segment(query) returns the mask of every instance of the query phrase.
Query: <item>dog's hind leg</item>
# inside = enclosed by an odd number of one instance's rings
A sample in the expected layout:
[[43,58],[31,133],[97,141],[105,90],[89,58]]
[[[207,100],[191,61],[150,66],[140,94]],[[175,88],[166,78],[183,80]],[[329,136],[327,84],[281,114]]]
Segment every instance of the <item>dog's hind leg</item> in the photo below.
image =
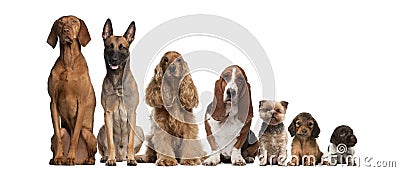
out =
[[86,165],[94,165],[95,163],[95,155],[97,151],[97,142],[95,137],[92,132],[89,129],[83,128],[82,127],[81,134],[86,143],[86,147],[88,155],[88,156],[84,163]]

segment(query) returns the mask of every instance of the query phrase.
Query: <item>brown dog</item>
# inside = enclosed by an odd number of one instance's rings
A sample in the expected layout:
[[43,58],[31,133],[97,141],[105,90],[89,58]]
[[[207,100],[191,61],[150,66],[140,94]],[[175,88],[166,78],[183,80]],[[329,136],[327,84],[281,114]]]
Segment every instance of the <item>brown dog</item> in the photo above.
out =
[[309,113],[303,112],[296,116],[293,120],[288,129],[289,132],[292,137],[294,136],[292,143],[292,147],[291,151],[292,157],[292,161],[287,164],[289,165],[299,165],[303,164],[305,166],[311,166],[316,165],[321,162],[322,153],[320,150],[316,140],[319,136],[320,130],[317,121]]
[[[64,164],[68,165],[83,164],[95,164],[95,154],[97,150],[96,145],[96,139],[92,132],[93,128],[95,101],[95,96],[89,75],[87,64],[80,50],[81,46],[86,46],[91,39],[84,21],[74,16],[64,16],[55,21],[47,40],[48,44],[55,48],[59,37],[61,53],[51,71],[48,81],[48,92],[51,98],[50,106],[54,131],[51,148],[53,152],[53,157],[50,161],[50,165],[59,165]],[[87,153],[86,156],[81,153]]]
[[101,162],[106,162],[106,165],[111,166],[116,166],[116,161],[120,162],[125,160],[127,161],[127,165],[132,166],[136,165],[136,161],[134,155],[140,148],[143,138],[144,138],[142,129],[136,125],[136,111],[139,101],[139,95],[136,82],[130,68],[130,55],[129,48],[134,38],[136,28],[133,20],[123,36],[114,36],[111,20],[107,19],[103,29],[103,38],[105,47],[104,52],[104,58],[106,65],[107,73],[103,81],[101,103],[104,109],[104,116],[105,124],[100,130],[98,135],[99,151],[102,156]]

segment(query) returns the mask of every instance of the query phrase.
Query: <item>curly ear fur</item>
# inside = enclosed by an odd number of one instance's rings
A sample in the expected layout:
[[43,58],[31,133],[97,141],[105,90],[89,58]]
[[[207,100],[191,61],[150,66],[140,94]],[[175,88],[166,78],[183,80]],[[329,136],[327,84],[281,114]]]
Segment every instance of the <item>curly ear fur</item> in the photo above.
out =
[[163,105],[163,103],[161,91],[161,85],[162,81],[163,73],[162,69],[160,65],[157,65],[154,71],[155,72],[153,77],[146,89],[146,93],[145,98],[146,96],[146,102],[149,106],[154,107],[162,107]]
[[250,122],[253,116],[253,110],[251,97],[251,93],[250,84],[246,82],[246,86],[241,90],[241,95],[239,95],[238,112],[239,117],[238,115],[239,120],[243,122],[244,123]]
[[58,39],[57,31],[56,26],[57,20],[54,22],[48,37],[47,39],[47,43],[54,49],[57,43]]
[[180,84],[179,91],[179,95],[181,104],[185,110],[190,111],[194,108],[197,107],[199,100],[199,98],[196,86],[195,86],[190,74],[187,74],[182,80]]
[[296,121],[296,118],[294,119],[293,120],[289,127],[288,128],[289,134],[290,132],[291,137],[295,136],[296,132],[296,123],[295,125]]
[[216,120],[217,120],[221,119],[221,117],[225,116],[226,111],[226,107],[223,101],[223,94],[222,85],[223,79],[221,78],[215,82],[214,91],[214,96],[212,104],[211,112],[210,112],[212,117]]
[[313,129],[311,135],[311,137],[318,138],[319,137],[320,129],[316,120],[313,118],[314,124]]

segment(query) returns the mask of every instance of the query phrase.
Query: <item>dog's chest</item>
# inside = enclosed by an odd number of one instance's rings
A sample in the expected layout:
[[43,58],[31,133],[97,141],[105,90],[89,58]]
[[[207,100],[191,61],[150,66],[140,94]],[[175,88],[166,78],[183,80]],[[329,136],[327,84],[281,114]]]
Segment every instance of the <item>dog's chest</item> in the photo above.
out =
[[238,118],[233,115],[230,115],[225,122],[217,121],[212,118],[208,121],[210,125],[212,133],[218,146],[221,151],[221,154],[225,156],[230,156],[232,151],[232,149],[243,126],[243,123],[238,120]]
[[267,151],[272,154],[279,154],[280,150],[286,146],[288,138],[287,137],[287,133],[284,131],[279,132],[281,133],[264,133],[259,139],[263,144],[266,148]]

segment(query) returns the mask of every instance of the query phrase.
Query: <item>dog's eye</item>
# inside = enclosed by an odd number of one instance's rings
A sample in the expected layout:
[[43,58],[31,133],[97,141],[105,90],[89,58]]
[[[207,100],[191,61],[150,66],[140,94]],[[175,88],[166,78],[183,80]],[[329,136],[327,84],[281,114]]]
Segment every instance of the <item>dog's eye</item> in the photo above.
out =
[[239,82],[243,82],[244,81],[244,77],[240,76],[238,79]]
[[308,122],[308,126],[311,127],[313,127],[314,123],[312,122]]
[[121,44],[119,44],[119,48],[120,50],[124,49],[123,45]]
[[114,44],[112,43],[111,43],[107,46],[110,48],[114,48]]
[[178,57],[177,62],[181,62],[181,58],[179,58]]
[[301,122],[299,121],[296,122],[296,127],[300,127],[301,126]]
[[224,73],[226,74],[223,74],[222,78],[225,80],[228,80],[230,75],[229,73]]
[[281,109],[274,110],[278,113],[281,113],[280,110]]
[[75,20],[73,20],[73,23],[77,23],[77,21]]
[[163,60],[165,60],[163,61],[167,63],[168,62],[168,58],[166,57],[165,56]]

